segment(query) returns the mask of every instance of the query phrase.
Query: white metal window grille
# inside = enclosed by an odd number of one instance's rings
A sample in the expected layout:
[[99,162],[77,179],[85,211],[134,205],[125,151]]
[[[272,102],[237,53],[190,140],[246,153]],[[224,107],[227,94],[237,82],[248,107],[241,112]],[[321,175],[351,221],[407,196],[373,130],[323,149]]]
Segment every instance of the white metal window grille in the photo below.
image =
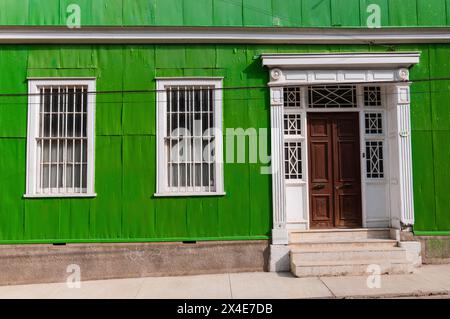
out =
[[383,141],[366,141],[366,162],[367,178],[372,179],[377,179],[384,178],[384,162],[383,145]]
[[304,138],[303,133],[304,110],[302,107],[302,87],[284,87],[284,151],[285,180],[295,182],[303,178],[302,169],[302,147]]
[[382,96],[381,87],[377,86],[367,86],[363,88],[364,94],[364,105],[370,107],[378,107],[382,106]]
[[301,126],[302,118],[301,114],[284,114],[284,134],[287,135],[300,135],[302,134],[302,130]]
[[384,141],[383,112],[364,112],[365,122],[365,132],[366,140],[365,144],[366,148],[365,152],[366,156],[366,177],[369,179],[381,179],[385,177],[384,170]]
[[80,196],[93,195],[93,107],[93,98],[89,91],[94,89],[93,81],[67,81],[50,80],[44,81],[29,82],[31,91],[29,110],[29,137],[27,185],[27,196],[47,196],[51,197],[66,196]]
[[158,195],[179,195],[214,194],[223,192],[223,181],[221,169],[221,153],[222,137],[220,133],[221,129],[221,89],[219,85],[206,83],[195,84],[183,83],[183,85],[169,84],[163,86],[162,108],[163,112],[158,115],[164,124],[159,125],[158,130],[165,126],[164,132],[160,132],[164,149],[158,171],[159,186]]
[[370,135],[374,134],[378,135],[383,134],[383,120],[382,113],[380,112],[366,112],[365,115],[365,133]]
[[285,142],[285,178],[288,180],[302,180],[302,142]]
[[356,86],[342,85],[327,85],[325,86],[312,86],[308,88],[309,108],[357,108],[357,95]]
[[284,107],[289,108],[300,108],[301,106],[301,87],[285,87],[283,88],[284,100]]

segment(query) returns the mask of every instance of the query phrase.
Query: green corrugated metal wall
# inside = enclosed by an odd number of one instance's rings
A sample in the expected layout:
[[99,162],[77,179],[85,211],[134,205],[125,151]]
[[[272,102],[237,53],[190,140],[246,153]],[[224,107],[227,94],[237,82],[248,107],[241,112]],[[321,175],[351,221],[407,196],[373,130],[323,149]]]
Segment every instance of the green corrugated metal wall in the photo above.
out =
[[103,25],[114,26],[167,26],[252,26],[311,27],[365,27],[368,15],[366,7],[370,4],[378,4],[381,9],[382,26],[450,26],[450,0],[131,0],[1,0],[0,5],[0,25],[65,25],[67,16],[67,5],[72,4],[79,4],[82,11],[82,25],[86,26],[90,25],[95,26]]
[[[96,199],[22,199],[25,189],[26,113],[27,107],[26,97],[4,97],[0,98],[0,187],[0,241],[40,241],[155,240],[268,238],[271,220],[271,201],[270,176],[260,174],[260,164],[230,164],[225,166],[225,181],[227,196],[220,197],[154,199],[156,163],[155,114],[155,94],[118,93],[114,94],[98,94],[97,99],[96,128]],[[210,46],[87,46],[1,46],[0,55],[0,92],[27,92],[26,76],[96,76],[98,91],[155,89],[154,76],[225,76],[225,86],[261,85],[267,82],[267,73],[260,66],[260,61],[253,58],[257,52],[244,47]],[[226,126],[266,128],[270,125],[266,90],[256,90],[250,93],[225,92],[224,121]]]
[[[0,112],[0,242],[108,241],[263,238],[270,233],[271,203],[270,177],[259,174],[260,164],[227,164],[225,168],[226,197],[177,199],[152,199],[155,188],[155,125],[154,94],[119,94],[98,95],[97,112],[96,163],[96,199],[24,200],[27,97],[0,97]],[[380,5],[383,27],[450,26],[450,0],[132,0],[1,0],[0,5],[0,25],[65,25],[67,4],[78,3],[82,11],[82,26],[270,26],[293,27],[365,27],[368,14],[365,9],[372,3]],[[155,89],[154,76],[225,76],[225,86],[258,86],[267,84],[267,73],[254,56],[264,52],[304,52],[385,50],[385,47],[349,46],[193,45],[189,46],[167,45],[117,46],[75,45],[71,46],[3,45],[0,49],[0,93],[27,93],[27,76],[96,76],[99,90]],[[449,101],[450,80],[414,83],[412,111],[416,230],[427,232],[450,232],[450,164],[450,120]],[[226,127],[267,127],[269,123],[268,90],[225,91],[224,119]],[[446,77],[450,74],[450,45],[399,45],[397,49],[422,51],[421,63],[412,70],[412,79]]]
[[[137,93],[98,94],[96,120],[96,190],[98,197],[94,199],[22,199],[25,189],[27,97],[0,97],[0,243],[39,242],[166,240],[237,239],[264,238],[269,235],[271,227],[271,193],[270,176],[260,174],[260,164],[225,164],[225,197],[152,199],[155,188],[155,93]],[[27,76],[96,76],[98,91],[155,89],[155,76],[225,76],[224,86],[265,86],[268,80],[268,72],[262,66],[258,55],[264,52],[384,51],[385,47],[354,46],[280,45],[274,46],[246,45],[63,45],[1,45],[0,50],[0,93],[27,93]],[[417,224],[415,229],[426,231],[450,231],[450,164],[450,81],[435,81],[412,84],[412,107],[415,208]],[[224,94],[224,127],[265,128],[269,126],[269,98],[267,89],[246,90],[227,90]],[[450,73],[450,45],[411,45],[397,47],[398,50],[422,50],[421,62],[411,70],[412,79],[425,79],[446,76]]]

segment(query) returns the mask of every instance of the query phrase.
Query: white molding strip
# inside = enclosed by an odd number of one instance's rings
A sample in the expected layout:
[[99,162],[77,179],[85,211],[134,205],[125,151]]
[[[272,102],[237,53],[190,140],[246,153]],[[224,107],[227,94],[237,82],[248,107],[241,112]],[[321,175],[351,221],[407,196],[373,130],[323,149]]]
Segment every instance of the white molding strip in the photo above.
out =
[[348,83],[366,83],[375,82],[379,83],[396,81],[401,82],[409,81],[409,68],[414,65],[419,63],[421,52],[391,52],[381,53],[339,53],[335,54],[323,53],[313,54],[309,53],[293,54],[262,54],[261,57],[263,66],[267,66],[270,71],[270,79],[269,86],[297,85],[303,84]]
[[299,44],[367,44],[371,43],[380,44],[421,43],[450,43],[450,28],[383,28],[377,29],[355,28],[280,28],[228,27],[89,27],[77,29],[71,29],[64,27],[30,27],[0,27],[0,43],[12,43],[16,44],[25,43],[154,43],[272,43]]
[[272,68],[276,67],[302,69],[321,68],[325,66],[327,69],[342,68],[348,69],[353,68],[388,68],[408,68],[415,64],[419,64],[420,52],[390,52],[388,53],[361,53],[315,54],[262,54],[263,65]]

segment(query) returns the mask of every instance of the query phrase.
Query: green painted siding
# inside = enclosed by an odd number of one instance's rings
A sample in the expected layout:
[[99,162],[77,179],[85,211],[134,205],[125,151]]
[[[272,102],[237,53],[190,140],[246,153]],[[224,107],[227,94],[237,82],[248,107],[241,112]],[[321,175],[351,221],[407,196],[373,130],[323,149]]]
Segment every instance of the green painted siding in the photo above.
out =
[[[25,184],[27,102],[26,96],[0,97],[0,227],[0,243],[25,242],[163,241],[268,238],[271,227],[271,176],[260,174],[261,164],[225,164],[225,184],[226,196],[218,197],[156,199],[152,196],[156,189],[156,166],[155,93],[124,93],[98,94],[96,120],[96,166],[95,175],[97,199],[23,199]],[[37,45],[1,45],[0,50],[0,93],[27,93],[27,76],[96,76],[98,91],[142,90],[155,89],[155,76],[224,76],[224,87],[265,86],[268,80],[268,72],[262,66],[258,55],[264,52],[314,52],[381,51],[384,47],[332,45],[83,45],[76,46]],[[450,81],[415,82],[412,87],[412,105],[414,185],[417,231],[450,231],[450,202],[448,194],[450,187]],[[224,128],[268,128],[270,115],[268,88],[247,90],[225,90],[224,95]],[[450,75],[450,45],[398,45],[395,50],[417,50],[422,52],[421,62],[411,70],[412,80],[444,77]]]
[[239,26],[252,27],[256,26],[273,27],[365,27],[368,16],[367,5],[376,4],[381,8],[382,27],[450,26],[450,0],[444,0],[131,0],[1,0],[0,5],[0,25],[19,25],[44,26],[65,25],[68,16],[67,9],[68,4],[78,4],[81,9],[81,22],[83,26]]
[[[96,161],[95,176],[97,199],[23,199],[25,184],[27,97],[0,97],[0,178],[11,182],[1,182],[0,219],[0,243],[14,242],[131,241],[213,239],[254,239],[267,238],[271,228],[271,176],[260,174],[261,164],[225,164],[226,196],[193,198],[153,198],[156,188],[156,138],[155,93],[131,93],[97,94],[96,121]],[[219,46],[143,45],[123,46],[119,45],[45,46],[38,45],[20,46],[0,45],[0,66],[6,76],[0,77],[0,93],[26,93],[28,76],[96,76],[98,91],[147,90],[155,89],[155,76],[225,76],[224,85],[229,86],[261,85],[267,82],[267,73],[260,66],[260,60],[254,60],[255,51],[244,47]],[[225,127],[249,127],[266,128],[270,125],[266,90],[257,90],[248,94],[256,99],[250,103],[246,94],[232,92],[226,98],[223,115]]]

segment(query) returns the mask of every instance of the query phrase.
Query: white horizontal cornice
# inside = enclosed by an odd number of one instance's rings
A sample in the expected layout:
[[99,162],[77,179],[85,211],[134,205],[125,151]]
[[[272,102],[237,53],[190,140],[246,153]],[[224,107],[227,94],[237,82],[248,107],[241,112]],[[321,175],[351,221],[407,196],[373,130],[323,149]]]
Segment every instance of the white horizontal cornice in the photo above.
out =
[[0,43],[138,43],[250,43],[321,44],[366,44],[370,43],[381,44],[422,43],[450,43],[450,28],[384,28],[378,29],[354,28],[350,29],[340,28],[287,28],[223,27],[89,27],[77,29],[71,29],[64,27],[33,27],[0,27]]
[[420,52],[386,52],[384,53],[322,53],[314,54],[310,53],[288,54],[261,54],[262,64],[270,69],[270,79],[269,86],[307,84],[358,83],[395,82],[397,81],[404,82],[409,80],[409,68],[413,65],[418,64],[420,60]]
[[297,69],[316,69],[325,68],[329,69],[338,68],[343,68],[347,69],[354,68],[386,69],[403,68],[408,68],[415,64],[419,63],[420,56],[420,52],[391,52],[387,53],[350,53],[328,54],[262,54],[263,65],[270,68]]

